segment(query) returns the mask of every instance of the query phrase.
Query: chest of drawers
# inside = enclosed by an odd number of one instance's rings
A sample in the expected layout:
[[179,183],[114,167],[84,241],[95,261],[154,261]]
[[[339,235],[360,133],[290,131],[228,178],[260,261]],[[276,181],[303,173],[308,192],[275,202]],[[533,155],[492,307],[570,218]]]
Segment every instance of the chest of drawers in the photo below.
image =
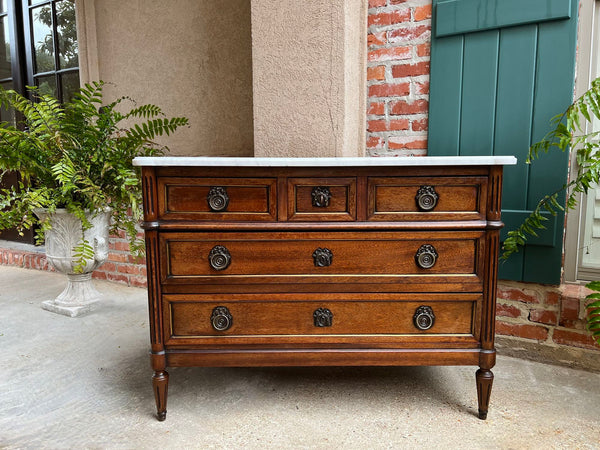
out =
[[516,162],[513,157],[278,159],[246,158],[137,158],[133,163],[143,168],[144,222],[147,256],[151,351],[154,390],[159,420],[165,420],[169,366],[256,366],[477,365],[476,380],[480,418],[486,419],[493,378],[495,297],[499,241],[502,165]]

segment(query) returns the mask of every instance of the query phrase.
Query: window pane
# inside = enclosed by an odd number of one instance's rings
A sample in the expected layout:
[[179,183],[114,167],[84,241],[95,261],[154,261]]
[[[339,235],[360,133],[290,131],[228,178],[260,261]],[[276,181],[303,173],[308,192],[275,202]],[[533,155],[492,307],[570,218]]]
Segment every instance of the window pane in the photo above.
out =
[[39,89],[39,94],[47,94],[51,95],[56,96],[56,80],[55,75],[45,76],[36,78],[35,82]]
[[0,5],[0,12],[5,13],[3,12],[7,12],[7,0],[2,0],[1,4]]
[[[5,121],[9,122],[13,124],[15,123],[15,119],[14,110],[12,109],[8,110],[4,108],[0,108],[0,121]],[[6,82],[0,84],[4,89],[8,90],[13,88],[12,82]]]
[[78,67],[78,49],[74,0],[64,0],[56,3],[58,42],[58,49],[61,69]]
[[0,22],[0,79],[10,78],[12,77],[11,66],[10,41],[8,18],[8,16],[4,16]]
[[69,72],[71,73],[66,73],[61,76],[62,94],[63,98],[62,99],[63,102],[67,102],[71,100],[74,93],[80,88],[79,73],[77,72]]
[[35,56],[35,73],[51,71],[55,70],[54,59],[54,42],[52,34],[52,14],[50,6],[43,6],[31,9],[31,22],[33,30],[33,44]]

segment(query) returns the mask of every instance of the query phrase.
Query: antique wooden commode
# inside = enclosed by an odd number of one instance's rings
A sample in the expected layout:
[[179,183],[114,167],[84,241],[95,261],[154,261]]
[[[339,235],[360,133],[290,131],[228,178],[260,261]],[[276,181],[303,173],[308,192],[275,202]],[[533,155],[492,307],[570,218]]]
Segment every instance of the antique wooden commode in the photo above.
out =
[[168,375],[167,366],[318,366],[477,365],[476,380],[480,418],[486,419],[493,378],[495,299],[503,165],[516,163],[512,156],[496,157],[366,158],[199,158],[191,157],[137,158],[133,164],[142,165],[153,381],[159,421],[166,417]]

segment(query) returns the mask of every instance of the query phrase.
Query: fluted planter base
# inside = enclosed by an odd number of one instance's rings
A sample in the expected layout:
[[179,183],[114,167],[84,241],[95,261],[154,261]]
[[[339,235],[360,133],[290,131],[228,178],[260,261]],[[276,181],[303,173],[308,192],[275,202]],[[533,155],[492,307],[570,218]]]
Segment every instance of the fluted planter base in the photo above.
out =
[[102,296],[93,285],[91,273],[84,274],[67,274],[67,286],[63,291],[56,299],[46,301],[42,303],[42,308],[49,311],[71,317],[77,317],[88,313],[94,310]]
[[[92,311],[101,298],[101,294],[97,291],[92,282],[92,273],[108,259],[108,248],[110,213],[110,209],[106,209],[95,214],[90,213],[88,217],[91,227],[84,230],[81,220],[64,209],[58,209],[51,214],[45,210],[39,209],[34,212],[41,219],[50,218],[51,229],[45,231],[46,256],[49,263],[59,272],[64,273],[67,277],[67,285],[61,294],[53,300],[49,300],[42,303],[42,308],[49,311],[71,317],[77,317]],[[85,258],[80,265],[75,253],[76,248],[84,239],[93,250],[93,257]]]

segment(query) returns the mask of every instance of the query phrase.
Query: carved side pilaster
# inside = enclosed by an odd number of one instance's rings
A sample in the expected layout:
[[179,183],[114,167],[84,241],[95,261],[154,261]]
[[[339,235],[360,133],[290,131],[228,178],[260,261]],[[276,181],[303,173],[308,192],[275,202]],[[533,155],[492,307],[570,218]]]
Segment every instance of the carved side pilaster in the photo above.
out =
[[499,222],[501,219],[501,208],[502,186],[502,182],[503,166],[490,166],[490,171],[488,185],[487,218],[488,222]]
[[498,263],[498,259],[500,246],[499,237],[500,230],[503,226],[501,218],[502,176],[503,170],[503,166],[491,166],[489,174],[488,187],[487,212],[487,227],[485,239],[485,246],[486,272],[484,276],[481,335],[482,349],[490,351],[494,350],[495,319]]
[[151,221],[155,221],[157,218],[157,187],[155,169],[154,167],[142,167],[142,183],[143,201],[144,219],[146,222]]
[[146,230],[145,234],[146,250],[146,259],[148,279],[147,281],[148,287],[148,294],[150,321],[150,333],[152,348],[152,352],[159,352],[163,350],[162,326],[162,311],[160,289],[158,251],[158,233],[154,230]]
[[499,230],[487,230],[486,235],[486,248],[487,270],[485,274],[482,311],[482,326],[480,338],[482,343],[483,350],[494,350],[495,321],[498,260],[499,248]]

